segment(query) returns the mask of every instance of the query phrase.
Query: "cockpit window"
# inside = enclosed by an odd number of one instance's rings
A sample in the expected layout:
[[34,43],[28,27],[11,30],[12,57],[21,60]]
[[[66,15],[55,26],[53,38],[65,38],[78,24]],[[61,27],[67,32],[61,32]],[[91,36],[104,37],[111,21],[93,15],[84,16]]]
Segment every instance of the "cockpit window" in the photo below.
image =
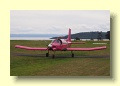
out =
[[56,39],[51,42],[52,43],[56,42],[57,43],[62,44],[62,41],[60,39]]

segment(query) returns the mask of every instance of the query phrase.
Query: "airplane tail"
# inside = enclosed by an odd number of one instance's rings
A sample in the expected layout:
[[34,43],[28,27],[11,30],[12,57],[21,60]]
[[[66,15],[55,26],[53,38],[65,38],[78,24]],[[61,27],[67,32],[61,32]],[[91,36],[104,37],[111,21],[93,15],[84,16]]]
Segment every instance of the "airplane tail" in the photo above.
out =
[[68,36],[67,41],[71,42],[71,29],[69,28]]

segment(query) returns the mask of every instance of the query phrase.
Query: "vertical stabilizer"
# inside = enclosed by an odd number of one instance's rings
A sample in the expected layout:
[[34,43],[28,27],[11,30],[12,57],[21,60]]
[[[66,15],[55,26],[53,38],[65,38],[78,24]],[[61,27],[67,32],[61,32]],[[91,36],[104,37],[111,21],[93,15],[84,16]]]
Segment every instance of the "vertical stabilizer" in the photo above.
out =
[[71,42],[71,29],[69,28],[68,36],[67,41]]

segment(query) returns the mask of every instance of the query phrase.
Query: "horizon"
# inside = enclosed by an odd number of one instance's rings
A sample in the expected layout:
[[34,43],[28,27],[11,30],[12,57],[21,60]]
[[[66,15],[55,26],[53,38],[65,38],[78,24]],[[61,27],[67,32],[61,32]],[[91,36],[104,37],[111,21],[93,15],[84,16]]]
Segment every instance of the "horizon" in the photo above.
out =
[[[31,35],[69,35],[67,34],[54,34],[56,33],[52,34],[47,34],[49,33],[45,34],[41,33],[43,34],[40,34],[36,33],[38,34],[32,33],[19,33],[15,34],[17,33],[14,34],[10,33],[10,35],[20,35],[18,34],[24,35],[28,35],[26,34]],[[89,31],[92,32],[101,32],[106,33],[108,31]],[[71,33],[73,34],[82,33],[88,33],[86,32],[79,32],[75,33]],[[109,31],[110,31],[110,30],[109,29]]]
[[[40,37],[43,38],[41,37],[45,38],[43,37],[51,38],[63,36],[62,37],[68,36],[68,34],[10,34],[10,37],[35,37],[33,38],[38,37],[36,38]],[[82,32],[71,34],[72,35],[79,34],[83,33],[81,34],[92,33],[97,33],[102,31],[93,31],[95,32],[91,31],[93,32]],[[107,32],[102,32],[102,34],[106,34],[105,33],[107,34]]]

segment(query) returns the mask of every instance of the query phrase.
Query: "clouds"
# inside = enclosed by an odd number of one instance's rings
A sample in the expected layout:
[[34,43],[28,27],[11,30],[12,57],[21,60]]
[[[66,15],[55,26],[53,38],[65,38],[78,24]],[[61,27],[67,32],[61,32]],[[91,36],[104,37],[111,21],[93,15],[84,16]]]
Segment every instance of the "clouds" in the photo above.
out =
[[70,28],[72,29],[72,33],[92,31],[106,31],[110,30],[110,15],[109,11],[105,10],[105,11],[87,11],[88,10],[84,11],[80,10],[72,11],[74,10],[66,11],[54,11],[56,10],[49,11],[45,10],[27,11],[16,11],[14,10],[10,12],[10,32],[13,34],[25,33],[26,34],[33,33],[42,34],[46,33],[50,34],[51,33],[55,34],[57,33],[62,34],[67,32],[68,30],[68,28]]

